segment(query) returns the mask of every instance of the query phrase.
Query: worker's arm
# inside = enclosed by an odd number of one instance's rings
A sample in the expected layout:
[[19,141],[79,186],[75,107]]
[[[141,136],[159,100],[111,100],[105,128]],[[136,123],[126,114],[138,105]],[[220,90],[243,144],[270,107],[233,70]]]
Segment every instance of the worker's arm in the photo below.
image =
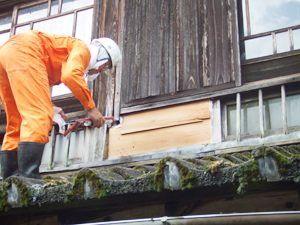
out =
[[90,90],[89,91],[88,86],[84,79],[84,69],[88,66],[90,58],[90,53],[87,47],[82,44],[74,47],[71,51],[68,57],[63,61],[62,66],[62,73],[61,80],[71,91],[74,95],[81,103],[88,111],[96,106],[92,98]]

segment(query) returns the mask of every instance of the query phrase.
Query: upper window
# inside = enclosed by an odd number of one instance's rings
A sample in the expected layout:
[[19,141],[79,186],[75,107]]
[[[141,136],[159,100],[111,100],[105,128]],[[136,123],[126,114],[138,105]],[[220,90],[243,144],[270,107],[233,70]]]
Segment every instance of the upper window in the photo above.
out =
[[300,0],[255,0],[242,0],[237,2],[239,2],[242,15],[240,19],[241,55],[242,60],[245,59],[251,59],[295,50],[300,49]]
[[10,33],[11,23],[12,17],[11,13],[7,14],[0,15],[0,46],[6,41],[9,39]]

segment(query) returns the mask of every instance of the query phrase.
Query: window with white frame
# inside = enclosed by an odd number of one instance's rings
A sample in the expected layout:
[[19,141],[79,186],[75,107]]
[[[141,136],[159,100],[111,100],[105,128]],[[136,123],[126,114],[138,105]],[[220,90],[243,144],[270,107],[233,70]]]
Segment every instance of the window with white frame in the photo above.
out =
[[241,0],[237,2],[240,4],[240,13],[243,13],[239,20],[241,47],[241,59],[246,60],[290,51],[300,49],[300,0]]
[[[283,134],[288,132],[292,132],[300,130],[300,93],[297,89],[297,86],[286,85],[284,86],[275,88],[271,90],[257,90],[249,94],[249,92],[241,93],[240,112],[240,123],[237,121],[238,105],[237,101],[235,99],[223,101],[222,106],[222,115],[223,141],[234,140],[237,138],[238,133],[240,133],[241,138],[262,137],[277,134]],[[238,122],[240,126],[236,126]],[[236,131],[240,128],[240,132]]]

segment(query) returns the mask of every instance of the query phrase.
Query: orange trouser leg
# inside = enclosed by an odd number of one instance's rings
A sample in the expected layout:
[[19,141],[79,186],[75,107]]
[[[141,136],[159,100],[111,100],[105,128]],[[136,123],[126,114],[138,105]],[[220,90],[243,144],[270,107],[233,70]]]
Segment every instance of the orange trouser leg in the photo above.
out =
[[[6,133],[3,142],[2,146],[2,150],[17,150],[18,147],[18,143],[20,139],[20,128],[22,120],[16,105],[12,92],[6,72],[2,66],[1,61],[0,64],[0,97],[2,100],[2,104],[6,112],[7,124]],[[1,53],[1,48],[0,50],[0,55]],[[8,111],[8,107],[9,105],[9,109]]]
[[[49,140],[48,135],[52,125],[53,111],[52,106],[47,72],[44,60],[47,56],[44,55],[44,51],[39,39],[33,37],[21,36],[21,38],[16,38],[3,46],[0,51],[0,61],[7,75],[15,103],[22,119],[20,131],[20,137],[19,141],[37,142],[46,144]],[[10,113],[11,109],[11,106],[4,92],[3,87],[1,87],[1,92],[3,92],[3,97],[1,96],[3,102],[6,102],[6,112]],[[14,141],[7,136],[6,142]],[[12,123],[15,121],[9,121]]]

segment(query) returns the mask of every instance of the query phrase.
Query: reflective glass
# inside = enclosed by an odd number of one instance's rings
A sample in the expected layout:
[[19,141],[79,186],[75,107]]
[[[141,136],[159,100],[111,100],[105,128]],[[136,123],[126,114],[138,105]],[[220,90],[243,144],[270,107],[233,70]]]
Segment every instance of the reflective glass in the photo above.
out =
[[51,33],[67,35],[72,36],[73,22],[73,14],[70,14],[62,16],[46,20],[35,23],[34,22],[33,29],[35,30],[39,30],[47,33]]
[[[250,21],[251,31],[251,35],[288,27],[298,25],[300,24],[300,0],[249,0]],[[246,15],[244,12],[244,20],[246,20]]]
[[23,25],[25,26],[16,27],[15,32],[15,34],[17,34],[30,30],[30,25]]
[[232,135],[236,135],[236,105],[230,105],[232,106],[227,106],[227,134],[228,136]]
[[75,37],[80,39],[86,43],[87,44],[89,44],[91,41],[92,28],[93,14],[93,9],[89,9],[87,10],[78,12],[77,16],[77,20],[76,31]]
[[264,126],[265,130],[268,130],[282,128],[283,126],[282,107],[282,103],[281,98],[276,98],[272,99],[264,100]]
[[[258,101],[252,101],[254,102],[244,103],[241,106],[241,134],[250,134],[259,132],[259,114]],[[233,105],[227,107],[227,115],[228,131],[228,135],[236,135],[236,107],[237,106]]]
[[94,4],[94,0],[63,0],[62,8],[62,12],[64,12],[76,9],[83,7],[92,5]]
[[59,6],[58,8],[59,1],[57,0],[53,0],[55,1],[52,1],[51,7],[51,11],[50,15],[54,15],[59,13],[58,12]]
[[288,32],[282,32],[284,33],[280,33],[276,34],[276,41],[277,49],[277,53],[281,53],[290,51],[290,47],[289,34]]
[[38,5],[19,10],[18,15],[17,24],[30,21],[37,19],[43,18],[47,16],[47,13],[48,3],[44,3],[39,5]]
[[11,28],[11,24],[12,16],[7,16],[3,17],[0,17],[0,31],[4,30],[9,29]]
[[295,29],[297,30],[293,30],[293,36],[294,50],[300,49],[300,29]]
[[273,40],[271,35],[263,37],[247,40],[245,42],[245,51],[241,56],[242,59],[249,59],[266,56],[274,54],[273,53]]
[[6,42],[9,38],[10,34],[9,32],[5,33],[0,34],[0,46]]
[[287,96],[286,98],[287,116],[287,123],[289,127],[295,126],[299,126],[300,124],[300,95],[295,95],[291,96]]

